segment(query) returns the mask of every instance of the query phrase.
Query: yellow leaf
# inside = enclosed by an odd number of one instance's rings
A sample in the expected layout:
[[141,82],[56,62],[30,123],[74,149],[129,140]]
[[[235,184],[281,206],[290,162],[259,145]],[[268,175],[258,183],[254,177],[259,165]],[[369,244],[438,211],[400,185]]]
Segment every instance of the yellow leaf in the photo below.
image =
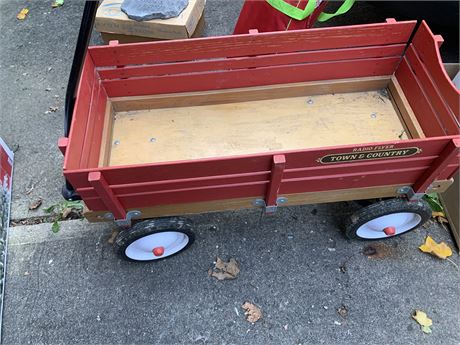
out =
[[427,314],[424,312],[419,310],[415,310],[415,312],[412,316],[413,319],[417,321],[422,328],[422,330],[427,328],[428,327],[432,326],[432,320],[428,318]]
[[29,9],[25,8],[23,8],[17,15],[17,19],[20,20],[24,20],[29,12]]
[[434,218],[439,217],[445,217],[445,216],[444,212],[437,212],[433,211],[432,213],[432,217]]
[[452,251],[450,247],[445,243],[443,242],[439,243],[439,244],[435,241],[429,236],[427,236],[425,240],[425,243],[420,246],[419,247],[420,250],[424,252],[429,253],[441,259],[445,259],[450,256],[452,255]]
[[428,326],[421,326],[421,328],[423,332],[428,334],[432,333],[432,331],[430,327]]

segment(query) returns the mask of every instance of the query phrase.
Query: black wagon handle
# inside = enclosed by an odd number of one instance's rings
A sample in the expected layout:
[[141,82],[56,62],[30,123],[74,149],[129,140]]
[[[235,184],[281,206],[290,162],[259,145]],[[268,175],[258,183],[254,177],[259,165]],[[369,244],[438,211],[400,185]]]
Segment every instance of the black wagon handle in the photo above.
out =
[[[76,93],[80,78],[83,64],[85,58],[93,27],[96,13],[100,1],[86,1],[85,4],[74,55],[69,78],[66,92],[65,103],[64,126],[64,136],[69,137],[76,97]],[[72,185],[66,180],[66,181],[62,189],[62,194],[65,200],[80,200],[81,198],[75,191]]]
[[77,88],[80,78],[83,62],[85,58],[92,31],[96,13],[98,7],[99,1],[86,1],[85,4],[74,55],[69,78],[66,92],[65,105],[64,137],[68,137],[70,130],[73,112],[75,104],[76,94]]

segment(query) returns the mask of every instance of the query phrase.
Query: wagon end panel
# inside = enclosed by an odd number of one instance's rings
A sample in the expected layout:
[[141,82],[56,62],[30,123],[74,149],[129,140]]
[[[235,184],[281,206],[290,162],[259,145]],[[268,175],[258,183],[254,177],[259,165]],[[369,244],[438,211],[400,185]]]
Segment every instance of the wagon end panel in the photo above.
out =
[[91,167],[97,167],[99,156],[99,152],[106,113],[110,103],[97,72],[92,58],[87,54],[85,58],[77,94],[70,132],[68,138],[61,138],[58,145],[65,157],[64,164],[64,170],[68,170]]
[[433,34],[427,24],[423,21],[414,36],[395,74],[410,105],[414,111],[421,126],[426,136],[431,137],[446,135],[460,135],[460,92],[451,81],[444,68],[439,50],[443,40],[441,36]]
[[92,59],[87,54],[83,65],[76,97],[69,137],[60,139],[59,147],[65,156],[64,163],[64,170],[69,169],[78,169],[80,166],[81,153],[83,149],[87,126],[88,124],[88,114],[90,111],[93,99],[93,91],[97,76],[95,66]]

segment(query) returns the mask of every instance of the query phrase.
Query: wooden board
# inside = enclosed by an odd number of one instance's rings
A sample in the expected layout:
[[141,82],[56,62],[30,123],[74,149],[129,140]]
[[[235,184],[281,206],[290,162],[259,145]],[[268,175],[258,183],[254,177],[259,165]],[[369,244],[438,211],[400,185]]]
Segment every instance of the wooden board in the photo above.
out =
[[215,37],[168,41],[149,43],[136,43],[109,48],[97,46],[89,48],[89,53],[97,66],[114,66],[136,64],[145,64],[184,61],[230,57],[250,56],[298,51],[332,49],[355,47],[375,46],[406,43],[411,35],[417,21],[408,21],[406,22],[397,22],[335,27],[301,30]]
[[413,45],[430,76],[433,82],[439,90],[443,97],[458,121],[460,117],[460,90],[457,89],[446,72],[443,65],[441,55],[439,49],[443,42],[443,38],[441,36],[433,34],[425,21],[422,21],[412,41]]
[[[157,41],[171,39],[177,39],[177,37],[165,38],[157,38],[134,35],[123,34],[108,32],[101,32],[101,37],[105,44],[109,44],[110,40],[117,40],[120,44],[129,43],[137,43],[142,42]],[[204,29],[205,25],[205,20],[204,15],[202,15],[196,27],[196,28],[191,37],[195,38],[203,36]]]
[[99,157],[99,166],[105,166],[109,164],[109,160],[111,148],[111,136],[113,129],[114,112],[112,102],[108,100],[106,107],[106,111],[103,124],[103,129],[101,141],[101,147]]
[[118,112],[158,108],[166,108],[204,105],[250,101],[301,96],[325,94],[330,93],[340,93],[378,90],[386,88],[391,80],[391,76],[373,77],[353,78],[308,82],[291,83],[263,86],[258,86],[221,90],[214,90],[165,94],[142,96],[112,97],[111,100],[114,111]]
[[254,56],[231,58],[208,59],[144,65],[131,65],[120,67],[106,68],[98,70],[101,80],[167,75],[216,71],[220,71],[279,66],[286,65],[325,62],[347,60],[376,58],[389,57],[401,57],[405,49],[407,44],[393,44],[395,45],[376,46],[309,51],[305,51],[285,53],[269,54]]
[[410,106],[409,102],[405,96],[403,91],[396,78],[392,77],[391,81],[389,84],[388,89],[391,95],[391,97],[400,116],[401,121],[407,133],[410,133],[410,138],[425,138],[425,135],[420,125],[417,120],[417,118]]
[[279,84],[351,78],[374,77],[391,75],[395,70],[401,58],[400,56],[391,56],[387,57],[359,59],[280,65],[232,70],[217,70],[198,73],[171,74],[156,76],[136,77],[124,79],[103,80],[102,84],[109,97],[139,96],[166,93],[189,92],[215,90]]
[[376,142],[408,138],[391,101],[383,92],[370,91],[368,92],[345,93],[230,103],[121,112],[116,113],[113,127],[111,151],[109,162],[111,166],[171,161],[248,154],[271,151],[291,150],[317,147]]
[[[383,186],[352,189],[334,190],[318,193],[314,192],[306,193],[286,194],[282,196],[287,198],[287,202],[281,206],[289,206],[307,204],[369,199],[396,196],[397,189],[405,185],[391,185],[387,186]],[[137,208],[141,213],[143,219],[156,217],[192,214],[210,212],[255,208],[254,202],[255,198],[239,198],[237,199],[219,200],[179,204],[160,205],[156,206],[141,208]],[[88,210],[83,215],[91,222],[107,221],[103,217],[106,211],[93,212]],[[442,181],[435,181],[436,188],[428,192],[440,192],[444,191],[452,184],[452,180],[444,180]]]

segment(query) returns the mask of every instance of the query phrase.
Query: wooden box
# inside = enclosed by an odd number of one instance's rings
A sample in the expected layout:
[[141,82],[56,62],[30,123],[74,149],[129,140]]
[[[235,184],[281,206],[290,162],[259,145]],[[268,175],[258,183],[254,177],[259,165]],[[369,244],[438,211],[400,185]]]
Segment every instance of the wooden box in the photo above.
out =
[[[95,30],[101,33],[103,39],[106,40],[116,39],[123,43],[133,42],[138,41],[140,36],[143,42],[152,39],[160,40],[163,39],[182,39],[197,36],[200,32],[204,23],[203,14],[206,0],[189,0],[189,4],[179,16],[175,18],[144,21],[138,21],[132,20],[120,9],[122,0],[103,0],[96,13],[95,26]],[[114,38],[115,34],[119,38]]]

